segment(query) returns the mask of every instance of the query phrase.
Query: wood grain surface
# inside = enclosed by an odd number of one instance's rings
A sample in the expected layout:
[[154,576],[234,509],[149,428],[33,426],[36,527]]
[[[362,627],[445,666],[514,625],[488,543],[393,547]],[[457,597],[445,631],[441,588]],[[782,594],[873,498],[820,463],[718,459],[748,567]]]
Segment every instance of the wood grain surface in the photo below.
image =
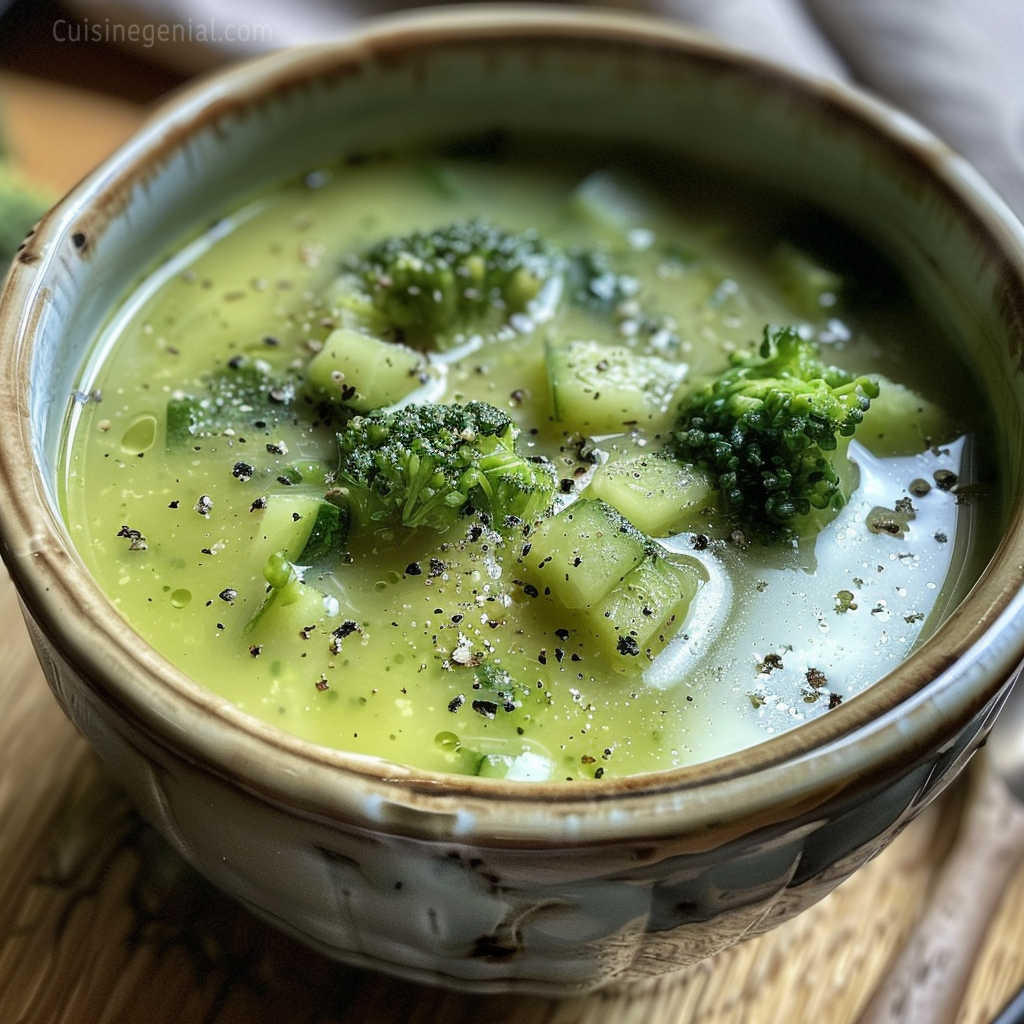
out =
[[[966,787],[959,785],[909,827],[887,851],[807,913],[765,936],[737,947],[683,973],[630,989],[562,1001],[506,996],[475,997],[444,992],[333,964],[276,934],[198,878],[138,817],[55,704],[35,660],[10,582],[0,573],[0,666],[0,928],[0,1023],[7,1024],[299,1024],[852,1024],[922,907],[960,817]],[[56,193],[65,190],[132,131],[144,114],[140,108],[35,79],[0,74],[0,116],[20,166]],[[959,1014],[957,1024],[987,1024],[1024,979],[1024,872],[1015,879],[991,925]]]

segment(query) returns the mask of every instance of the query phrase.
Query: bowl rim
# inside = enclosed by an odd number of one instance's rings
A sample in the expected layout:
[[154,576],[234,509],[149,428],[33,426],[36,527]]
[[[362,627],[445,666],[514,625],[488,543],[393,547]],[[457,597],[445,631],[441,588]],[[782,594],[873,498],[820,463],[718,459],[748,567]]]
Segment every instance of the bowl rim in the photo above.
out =
[[[485,845],[519,847],[637,840],[644,837],[687,835],[698,846],[721,842],[722,835],[815,807],[832,794],[878,783],[889,770],[904,770],[951,738],[950,721],[965,721],[994,707],[1024,653],[1024,628],[1010,641],[1010,626],[1024,627],[1024,511],[1018,507],[983,577],[928,644],[858,696],[820,717],[734,754],[664,772],[599,782],[523,783],[433,773],[319,746],[264,724],[202,688],[137,638],[83,568],[55,511],[47,508],[43,481],[33,458],[28,391],[33,339],[46,309],[50,278],[75,248],[73,237],[83,223],[109,216],[113,198],[160,173],[162,162],[189,138],[233,111],[249,109],[302,81],[403,53],[436,53],[456,45],[542,40],[644,48],[680,58],[715,61],[822,103],[914,162],[960,206],[958,211],[1016,281],[1019,309],[1024,307],[1024,227],[975,170],[914,120],[856,89],[785,68],[680,25],[646,15],[534,5],[468,6],[416,11],[369,20],[334,42],[293,48],[243,62],[188,85],[161,104],[137,133],[51,209],[18,254],[0,298],[0,328],[7,336],[0,352],[0,422],[7,438],[0,476],[7,500],[0,503],[0,549],[25,609],[67,661],[79,666],[92,688],[151,745],[298,815],[351,822],[422,837],[435,837],[440,814],[450,822],[451,835]],[[421,815],[389,817],[387,807],[403,807]]]

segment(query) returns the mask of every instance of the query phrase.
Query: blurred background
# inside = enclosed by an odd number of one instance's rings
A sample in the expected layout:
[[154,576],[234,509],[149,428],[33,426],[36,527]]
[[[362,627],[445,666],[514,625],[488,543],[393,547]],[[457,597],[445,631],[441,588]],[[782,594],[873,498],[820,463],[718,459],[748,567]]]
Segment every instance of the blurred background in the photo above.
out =
[[[590,6],[641,11],[686,22],[756,53],[811,73],[854,81],[911,113],[972,160],[1018,211],[1024,210],[1024,8],[1021,0],[590,0]],[[7,131],[10,146],[44,182],[66,188],[67,167],[40,164],[36,138],[54,129],[64,149],[80,146],[86,156],[105,153],[110,136],[147,106],[196,73],[273,48],[332,37],[367,16],[416,5],[414,0],[261,0],[243,4],[217,0],[0,0],[0,131]],[[60,111],[33,106],[28,139],[18,110],[27,80],[66,88],[65,105],[90,97],[106,103],[111,121],[99,127],[62,116]],[[569,0],[568,6],[587,6],[584,0]]]

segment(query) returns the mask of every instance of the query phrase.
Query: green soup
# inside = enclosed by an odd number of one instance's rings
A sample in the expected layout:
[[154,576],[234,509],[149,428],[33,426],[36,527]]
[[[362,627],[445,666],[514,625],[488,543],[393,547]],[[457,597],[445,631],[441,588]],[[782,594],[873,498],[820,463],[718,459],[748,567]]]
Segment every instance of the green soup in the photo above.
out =
[[[622,172],[587,150],[554,161],[536,140],[506,140],[502,146],[372,158],[320,169],[229,211],[144,274],[99,337],[69,417],[63,502],[72,537],[94,577],[138,633],[196,680],[259,718],[321,744],[434,770],[530,779],[599,779],[667,769],[737,750],[834,708],[888,672],[931,632],[974,575],[987,550],[978,509],[998,509],[996,493],[977,463],[985,428],[946,340],[880,258],[823,218],[773,195],[634,153]],[[817,345],[824,362],[883,379],[849,449],[856,489],[817,535],[766,544],[723,517],[716,481],[660,460],[684,395],[738,352],[755,351],[767,324],[790,325]],[[336,544],[340,430],[379,405],[485,402],[513,418],[519,451],[554,469],[554,497],[541,522],[575,504],[579,516],[613,505],[640,530],[635,556],[608,594],[589,577],[547,585],[539,552],[566,539],[531,523],[496,523],[468,508],[447,529],[366,523]],[[346,259],[387,238],[477,218],[596,259],[582,292],[565,279],[483,328],[426,344],[413,323],[376,337],[354,313],[344,286]],[[356,370],[324,369],[325,351],[346,354],[348,343],[368,345]],[[592,526],[569,546],[577,564],[607,531]],[[649,576],[621,598],[623,581],[639,561]]]

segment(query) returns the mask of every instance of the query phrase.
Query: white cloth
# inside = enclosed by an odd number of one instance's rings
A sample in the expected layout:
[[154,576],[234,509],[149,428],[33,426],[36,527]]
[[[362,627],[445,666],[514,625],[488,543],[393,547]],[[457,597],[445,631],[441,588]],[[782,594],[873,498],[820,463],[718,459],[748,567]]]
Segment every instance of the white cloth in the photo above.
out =
[[[831,76],[859,84],[916,117],[974,163],[1018,213],[1024,218],[1024,0],[603,0],[599,6],[639,9],[680,20],[714,34],[735,45],[813,74]],[[371,14],[416,5],[415,0],[252,0],[243,6],[233,0],[68,0],[68,7],[81,18],[133,20],[144,26],[189,26],[192,44],[138,40],[135,45],[143,54],[189,71],[270,48],[329,38]]]

